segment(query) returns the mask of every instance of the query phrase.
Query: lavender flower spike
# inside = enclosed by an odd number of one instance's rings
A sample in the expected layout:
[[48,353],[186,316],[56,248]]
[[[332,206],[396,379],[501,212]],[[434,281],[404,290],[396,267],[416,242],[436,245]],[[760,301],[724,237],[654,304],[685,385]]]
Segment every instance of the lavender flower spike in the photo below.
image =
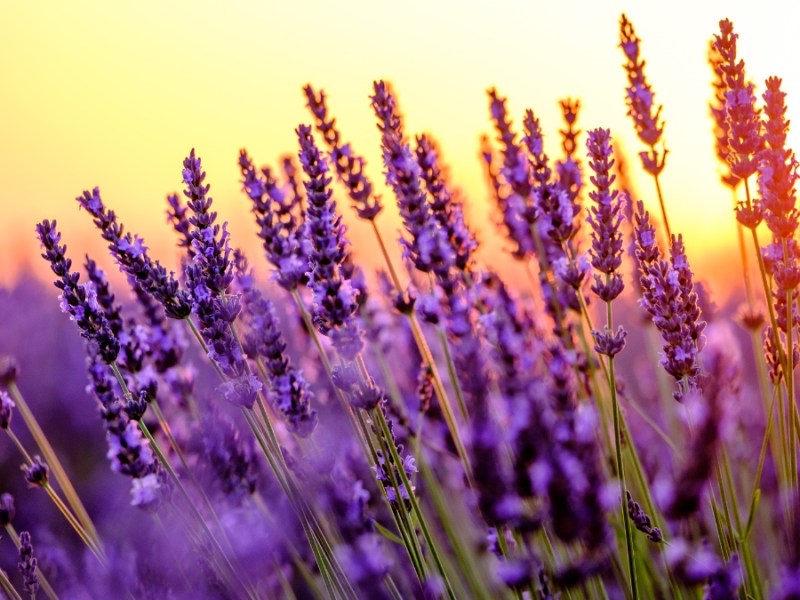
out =
[[308,203],[307,212],[307,224],[313,247],[309,257],[311,269],[309,285],[312,289],[314,302],[313,316],[320,333],[330,336],[336,350],[345,360],[353,360],[361,350],[363,344],[361,328],[354,317],[357,307],[357,292],[349,279],[343,278],[342,267],[347,254],[346,247],[345,228],[336,212],[335,202],[331,198],[330,179],[327,175],[328,165],[313,140],[310,126],[300,125],[296,131],[300,145],[299,158],[307,178],[305,182]]
[[745,66],[743,60],[737,60],[737,35],[733,30],[733,24],[725,18],[719,22],[720,34],[714,36],[714,47],[721,58],[721,68],[727,88],[725,95],[725,110],[728,127],[728,145],[730,153],[728,157],[732,174],[744,180],[755,172],[757,165],[757,155],[763,144],[760,128],[759,111],[756,107],[756,100],[753,84],[746,81]]
[[30,532],[24,531],[19,534],[19,558],[18,567],[23,579],[23,586],[25,591],[33,597],[39,589],[40,586],[37,571],[38,562],[34,555]]
[[597,274],[592,289],[604,302],[610,302],[620,294],[624,287],[621,276],[618,271],[622,263],[623,243],[620,225],[623,219],[622,205],[623,199],[617,190],[612,190],[611,186],[617,177],[611,172],[615,162],[612,156],[611,139],[609,130],[597,129],[590,132],[587,144],[590,160],[589,164],[594,174],[589,178],[596,189],[588,193],[595,205],[590,208],[590,214],[587,220],[592,228],[592,245],[589,252],[592,266],[601,273],[607,276],[604,282]]
[[307,255],[308,245],[303,236],[304,228],[298,225],[292,211],[292,200],[287,201],[270,169],[265,167],[259,173],[245,150],[240,150],[239,165],[243,178],[244,190],[254,205],[252,209],[267,258],[274,267],[274,277],[279,285],[290,292],[305,282],[308,266]]
[[[589,164],[594,174],[589,178],[596,189],[588,193],[594,204],[590,209],[590,214],[587,220],[592,228],[592,245],[589,252],[592,266],[603,275],[595,274],[591,289],[603,302],[610,303],[622,292],[624,286],[622,278],[618,271],[622,263],[623,242],[620,227],[623,218],[622,201],[618,191],[610,188],[616,177],[611,173],[614,163],[611,147],[611,139],[609,131],[604,129],[597,129],[590,132],[587,144],[590,159]],[[626,333],[621,327],[614,333],[607,326],[603,331],[593,330],[596,352],[612,357],[619,353],[624,346]]]
[[210,186],[204,183],[206,175],[200,159],[193,150],[184,161],[182,175],[186,187],[184,194],[187,198],[187,205],[193,215],[189,218],[191,242],[195,254],[185,270],[187,285],[193,300],[193,308],[197,315],[201,334],[207,344],[209,356],[228,379],[221,387],[225,397],[234,404],[251,408],[262,385],[251,373],[240,346],[231,330],[231,325],[241,310],[238,297],[226,293],[233,278],[233,263],[226,223],[221,226],[215,223],[217,214],[211,210],[212,199],[208,194]]
[[191,302],[185,291],[181,290],[172,272],[168,274],[165,268],[150,258],[142,239],[124,231],[123,225],[119,223],[114,212],[104,207],[98,187],[91,192],[85,191],[75,200],[93,217],[95,225],[101,230],[103,239],[107,241],[112,255],[132,283],[137,283],[163,305],[167,316],[177,319],[187,318],[191,312]]
[[45,220],[37,225],[36,228],[41,244],[45,251],[42,255],[50,264],[51,268],[58,278],[54,284],[61,292],[60,298],[62,310],[70,316],[77,324],[83,337],[96,344],[105,363],[113,363],[116,359],[120,349],[119,341],[111,328],[103,310],[97,302],[96,291],[92,283],[79,285],[79,273],[71,271],[72,262],[66,255],[66,245],[60,244],[61,235],[56,228],[56,222]]
[[286,345],[271,301],[263,296],[255,286],[252,272],[248,271],[243,256],[237,256],[237,273],[236,282],[242,293],[244,304],[244,314],[250,328],[244,339],[244,350],[251,359],[264,357],[267,369],[270,387],[268,396],[272,402],[285,417],[290,429],[299,437],[308,437],[317,425],[317,412],[310,407],[313,394],[301,371],[295,370],[286,354]]
[[624,66],[628,79],[627,98],[628,114],[633,120],[635,128],[640,139],[651,149],[647,152],[641,152],[640,157],[646,171],[657,177],[663,169],[668,151],[664,148],[662,152],[657,151],[655,147],[661,139],[664,129],[664,123],[661,118],[662,104],[655,108],[654,101],[654,93],[644,74],[645,61],[640,58],[639,38],[636,34],[632,24],[623,13],[620,20],[620,45],[627,60]]
[[338,178],[346,187],[357,213],[360,218],[367,220],[374,220],[383,208],[379,197],[373,194],[373,187],[371,182],[364,173],[365,162],[363,158],[355,154],[349,144],[342,144],[339,132],[336,127],[336,120],[328,115],[325,92],[321,89],[317,94],[310,84],[304,87],[304,92],[307,98],[307,105],[315,117],[317,129],[322,135],[329,148],[331,161]]

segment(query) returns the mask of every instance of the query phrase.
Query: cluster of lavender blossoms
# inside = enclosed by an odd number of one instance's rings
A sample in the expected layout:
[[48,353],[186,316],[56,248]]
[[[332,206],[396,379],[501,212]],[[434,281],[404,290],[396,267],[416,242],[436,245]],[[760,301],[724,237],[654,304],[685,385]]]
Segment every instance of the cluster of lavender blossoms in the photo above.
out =
[[[43,220],[35,228],[57,292],[56,301],[33,279],[0,296],[1,313],[20,315],[13,334],[0,334],[0,474],[0,596],[11,598],[283,598],[358,599],[745,598],[787,600],[800,597],[800,424],[794,378],[800,350],[797,160],[788,143],[787,95],[781,78],[768,77],[760,100],[737,53],[737,35],[726,19],[711,42],[713,136],[734,203],[730,225],[738,228],[746,307],[736,315],[731,302],[717,309],[690,266],[690,248],[665,220],[663,119],[646,76],[640,37],[623,14],[619,31],[627,78],[626,107],[642,144],[641,166],[656,182],[653,197],[635,193],[609,129],[581,130],[581,101],[563,97],[558,142],[549,147],[544,125],[531,108],[516,116],[495,88],[488,89],[489,121],[495,137],[482,136],[480,156],[509,264],[488,264],[479,242],[487,233],[470,222],[471,200],[453,181],[440,144],[431,132],[409,132],[391,84],[374,81],[369,101],[379,128],[383,183],[348,142],[319,87],[302,89],[313,125],[296,125],[297,145],[262,167],[243,149],[230,161],[239,171],[244,210],[251,211],[262,257],[248,259],[219,218],[202,161],[193,148],[183,160],[164,208],[178,255],[176,272],[165,267],[93,189],[78,196],[110,252],[73,264],[55,220]],[[348,201],[367,233],[349,241],[340,198]],[[372,279],[357,266],[373,244],[385,263]],[[397,266],[381,231],[397,225],[403,262]],[[650,213],[657,199],[666,236]],[[396,202],[400,221],[391,224],[391,201]]]

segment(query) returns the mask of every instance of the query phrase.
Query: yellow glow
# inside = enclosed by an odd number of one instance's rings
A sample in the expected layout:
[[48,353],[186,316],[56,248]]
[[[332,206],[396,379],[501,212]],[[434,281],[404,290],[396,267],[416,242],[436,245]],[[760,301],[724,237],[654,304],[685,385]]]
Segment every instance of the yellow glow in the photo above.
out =
[[[236,160],[239,147],[247,147],[259,165],[295,149],[294,127],[310,120],[300,88],[308,81],[326,90],[345,139],[367,156],[372,180],[382,181],[378,137],[368,99],[374,78],[392,80],[410,132],[430,131],[439,142],[454,180],[473,201],[468,212],[487,244],[487,261],[501,261],[500,243],[493,239],[488,193],[477,156],[479,134],[491,132],[485,90],[493,85],[507,98],[518,125],[524,108],[532,107],[543,122],[551,156],[558,157],[559,99],[568,96],[581,98],[580,128],[609,127],[628,153],[637,188],[651,208],[656,208],[653,184],[641,171],[633,154],[641,147],[625,114],[622,56],[617,44],[619,14],[624,11],[636,27],[657,101],[663,103],[669,159],[662,179],[673,229],[684,233],[695,270],[718,285],[737,264],[730,194],[719,184],[708,110],[710,72],[706,62],[707,44],[721,17],[731,18],[740,37],[739,51],[760,91],[767,75],[783,76],[792,118],[800,106],[798,9],[787,2],[549,2],[503,2],[431,1],[270,2],[256,1],[5,3],[0,26],[0,139],[0,281],[7,282],[29,267],[43,273],[32,226],[41,218],[58,218],[74,257],[84,248],[99,256],[103,247],[86,214],[79,214],[73,198],[83,190],[99,184],[106,202],[168,262],[174,264],[173,239],[164,222],[164,195],[180,188],[180,162],[192,146],[203,159],[220,214],[230,222],[235,244],[255,251],[254,227],[240,189]],[[347,212],[359,261],[380,265],[358,240],[370,240],[367,230]],[[380,227],[389,235],[398,228],[396,216],[381,216]]]

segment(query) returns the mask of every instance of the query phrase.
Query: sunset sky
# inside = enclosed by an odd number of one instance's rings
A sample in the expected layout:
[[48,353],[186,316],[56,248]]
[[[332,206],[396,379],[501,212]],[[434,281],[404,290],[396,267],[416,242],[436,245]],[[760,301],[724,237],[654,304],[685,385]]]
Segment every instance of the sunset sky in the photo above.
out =
[[[275,163],[281,154],[296,151],[295,126],[310,120],[300,88],[308,82],[325,89],[345,140],[367,157],[370,178],[382,182],[378,134],[368,100],[373,79],[392,80],[409,133],[430,132],[439,141],[454,180],[470,198],[468,215],[486,242],[486,262],[499,262],[502,244],[493,239],[488,193],[478,155],[480,134],[491,133],[486,89],[494,85],[507,98],[517,125],[525,108],[532,107],[543,123],[549,155],[560,157],[558,100],[568,96],[581,99],[580,128],[608,127],[633,159],[640,146],[625,112],[623,57],[618,45],[618,17],[624,11],[636,27],[657,101],[664,104],[665,137],[670,153],[662,179],[672,227],[684,233],[696,272],[719,285],[736,264],[730,194],[719,182],[707,105],[711,94],[707,46],[720,18],[729,17],[740,35],[739,51],[760,94],[767,75],[783,76],[791,119],[800,111],[800,37],[796,33],[800,9],[787,2],[569,2],[521,2],[428,1],[262,2],[4,2],[0,16],[0,203],[0,283],[9,283],[25,268],[45,273],[33,227],[42,218],[57,218],[75,258],[84,248],[99,256],[104,247],[86,214],[78,212],[74,196],[98,184],[108,205],[169,264],[177,264],[173,238],[164,221],[164,195],[180,189],[181,161],[193,146],[203,159],[220,215],[230,221],[234,244],[256,251],[255,229],[240,187],[236,161],[239,148],[246,147],[258,164]],[[352,219],[343,199],[357,260],[378,267],[368,230]],[[630,161],[637,189],[652,210],[657,207],[652,181],[642,175],[638,159]],[[379,228],[395,239],[399,224],[394,208],[379,218]],[[794,148],[800,139],[797,130],[789,136]]]

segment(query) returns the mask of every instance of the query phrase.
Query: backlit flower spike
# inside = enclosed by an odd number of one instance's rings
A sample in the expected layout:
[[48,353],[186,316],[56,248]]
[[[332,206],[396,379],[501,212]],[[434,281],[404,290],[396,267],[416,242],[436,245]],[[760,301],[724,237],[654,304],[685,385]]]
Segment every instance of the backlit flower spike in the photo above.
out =
[[306,85],[304,89],[308,106],[315,118],[316,126],[328,146],[332,165],[339,181],[344,184],[359,217],[368,220],[374,220],[382,209],[379,197],[374,194],[372,183],[364,173],[365,162],[362,156],[356,155],[349,144],[342,144],[339,131],[336,127],[335,118],[329,116],[326,101],[326,95],[324,91],[315,92],[311,85]]
[[712,85],[714,90],[714,100],[708,104],[714,125],[715,147],[717,157],[724,166],[724,170],[720,177],[724,184],[732,189],[736,189],[742,179],[732,173],[730,164],[729,127],[726,109],[726,93],[728,89],[722,56],[713,39],[709,41],[708,61],[713,73]]
[[79,328],[82,336],[96,345],[103,361],[110,364],[116,360],[120,347],[119,340],[114,333],[104,312],[97,300],[95,287],[93,283],[79,284],[80,273],[71,271],[72,261],[66,257],[66,244],[60,244],[61,235],[56,228],[56,222],[44,220],[35,227],[44,252],[42,256],[50,265],[57,278],[54,284],[61,291],[60,298],[62,311],[68,314],[71,320],[75,321]]
[[181,289],[173,273],[167,273],[166,269],[157,261],[153,261],[149,256],[143,240],[129,232],[125,233],[123,225],[118,221],[115,213],[104,206],[98,188],[94,188],[92,192],[84,191],[82,195],[76,198],[81,208],[85,209],[93,218],[95,225],[100,229],[103,239],[107,241],[111,252],[122,272],[127,274],[132,285],[137,283],[163,305],[167,316],[177,319],[187,318],[191,311],[191,300],[188,294]]
[[[782,80],[776,77],[771,77],[766,80],[766,90],[763,96],[765,105],[763,123],[765,147],[759,154],[758,169],[758,184],[766,224],[777,240],[788,240],[793,238],[798,224],[795,185],[798,177],[797,172],[798,164],[793,151],[785,146],[789,125],[786,115],[785,93],[781,88]],[[793,284],[783,289],[789,289],[796,286],[798,281]]]
[[346,360],[354,360],[363,347],[362,332],[355,314],[358,308],[357,293],[351,282],[342,275],[342,266],[347,255],[346,229],[336,211],[336,203],[331,199],[330,180],[327,163],[314,142],[310,126],[300,125],[296,131],[300,145],[299,159],[306,176],[304,183],[307,197],[307,230],[312,242],[312,247],[309,257],[310,274],[309,283],[313,293],[313,314],[315,323],[322,334],[330,337],[338,353]]
[[[570,239],[577,231],[574,219],[579,210],[573,203],[569,192],[553,179],[548,157],[544,151],[542,130],[539,121],[531,110],[527,110],[523,120],[524,133],[523,143],[528,152],[528,159],[531,169],[534,185],[532,193],[536,211],[526,211],[524,215],[531,227],[538,226],[543,235],[540,240],[544,245],[544,249],[547,254],[547,264],[552,265],[555,261],[565,257],[563,243]],[[548,237],[553,243],[548,244]],[[535,215],[536,219],[531,220]]]
[[637,134],[642,142],[648,146],[650,150],[639,153],[645,170],[656,176],[663,170],[667,153],[666,148],[660,151],[655,148],[661,140],[664,129],[664,123],[661,117],[662,105],[655,106],[654,93],[644,74],[645,61],[640,58],[640,40],[635,32],[633,25],[623,13],[620,20],[620,45],[627,60],[624,66],[628,79],[626,103],[628,108],[628,115],[632,118]]
[[589,196],[593,203],[587,220],[592,228],[592,244],[589,251],[592,266],[609,279],[603,282],[599,276],[595,275],[595,284],[591,289],[604,301],[609,302],[616,298],[623,290],[623,283],[619,270],[622,264],[623,242],[620,227],[624,217],[622,208],[623,198],[616,189],[611,187],[616,178],[612,171],[615,162],[612,153],[610,131],[602,129],[590,131],[587,145],[589,152],[589,165],[593,173],[590,179],[595,189],[589,192]]
[[[594,274],[594,283],[590,289],[604,302],[610,303],[623,291],[624,285],[622,277],[619,271],[622,263],[623,239],[620,227],[624,217],[622,208],[623,198],[616,189],[611,188],[616,177],[612,171],[614,164],[612,152],[610,131],[603,129],[596,129],[589,132],[587,144],[589,156],[589,166],[593,173],[589,178],[595,188],[588,195],[593,202],[587,221],[592,229],[592,243],[589,253],[592,265],[599,274]],[[625,343],[626,332],[620,326],[615,333],[606,325],[603,331],[592,330],[595,341],[595,350],[612,358],[621,351]]]
[[244,190],[252,202],[252,211],[259,229],[258,234],[261,240],[268,260],[274,267],[273,275],[278,284],[290,292],[307,281],[309,243],[305,239],[305,226],[299,224],[292,213],[295,196],[288,197],[279,186],[270,169],[265,167],[257,171],[245,150],[241,150],[238,163],[242,174]]
[[396,97],[389,82],[380,80],[373,83],[373,96],[370,97],[372,108],[378,118],[378,127],[383,139],[391,137],[396,139],[398,144],[403,145],[405,141],[402,118],[397,107]]
[[378,126],[382,133],[382,146],[386,180],[395,193],[405,229],[409,236],[401,239],[405,257],[410,259],[415,267],[422,272],[446,272],[454,263],[454,253],[446,232],[433,216],[427,193],[423,187],[422,170],[408,144],[403,142],[402,124],[396,108],[396,100],[384,82],[375,82],[375,93],[372,98],[374,111],[379,120]]
[[430,136],[424,134],[416,137],[417,146],[415,151],[417,159],[426,188],[431,198],[430,205],[433,216],[445,231],[449,240],[451,248],[455,256],[455,266],[462,271],[466,270],[470,264],[472,254],[478,245],[474,235],[465,222],[463,203],[451,189],[442,168],[437,147]]
[[498,95],[496,90],[493,88],[488,91],[490,102],[490,114],[496,129],[503,161],[498,173],[511,189],[501,205],[504,224],[510,238],[515,244],[514,254],[518,257],[530,257],[535,251],[536,247],[530,225],[538,220],[538,209],[532,196],[533,188],[533,180],[529,161],[517,139],[516,133],[512,129],[512,124],[507,112],[506,99]]
[[225,398],[235,404],[249,408],[254,405],[257,394],[262,387],[258,379],[251,374],[240,345],[233,335],[231,327],[241,308],[238,297],[226,293],[233,278],[233,261],[226,224],[221,226],[215,223],[217,214],[211,210],[212,199],[208,194],[210,186],[204,183],[206,176],[201,161],[193,149],[183,163],[182,179],[186,187],[184,192],[191,215],[188,220],[190,225],[191,245],[195,253],[185,270],[187,287],[192,296],[193,309],[197,316],[200,332],[208,348],[209,358],[214,361],[227,379],[220,388]]
[[35,598],[40,586],[37,570],[38,565],[38,561],[34,554],[30,532],[24,531],[19,534],[19,551],[18,549],[19,557],[18,568],[23,578],[23,590],[33,598]]
[[575,126],[581,105],[578,99],[567,98],[560,101],[563,117],[566,125],[565,129],[559,131],[562,138],[562,148],[565,154],[564,158],[556,162],[555,168],[561,187],[567,191],[573,204],[577,204],[583,184],[583,176],[579,160],[577,158],[577,138],[583,132]]
[[760,112],[756,105],[756,98],[753,84],[747,81],[744,62],[737,59],[737,44],[738,34],[734,33],[732,23],[725,19],[719,22],[720,34],[714,36],[714,47],[721,58],[721,67],[727,89],[725,95],[725,109],[728,128],[728,144],[730,151],[728,157],[732,174],[741,179],[746,179],[756,171],[757,163],[757,155],[763,146],[761,131]]
[[190,225],[188,219],[188,208],[177,193],[172,193],[167,196],[166,200],[168,207],[166,213],[168,221],[179,236],[178,246],[185,249],[190,259],[194,256],[194,251],[191,245]]
[[[224,294],[233,279],[233,267],[226,222],[221,226],[216,223],[217,213],[211,209],[213,201],[208,194],[211,185],[204,184],[206,173],[202,168],[202,162],[192,149],[189,156],[183,160],[182,178],[186,187],[183,193],[187,200],[187,207],[190,211],[189,222],[190,247],[195,251],[191,263],[187,268],[187,279],[191,279],[196,286],[201,281],[205,289],[202,293],[208,292],[212,295]],[[197,294],[193,289],[193,295],[197,301]]]

